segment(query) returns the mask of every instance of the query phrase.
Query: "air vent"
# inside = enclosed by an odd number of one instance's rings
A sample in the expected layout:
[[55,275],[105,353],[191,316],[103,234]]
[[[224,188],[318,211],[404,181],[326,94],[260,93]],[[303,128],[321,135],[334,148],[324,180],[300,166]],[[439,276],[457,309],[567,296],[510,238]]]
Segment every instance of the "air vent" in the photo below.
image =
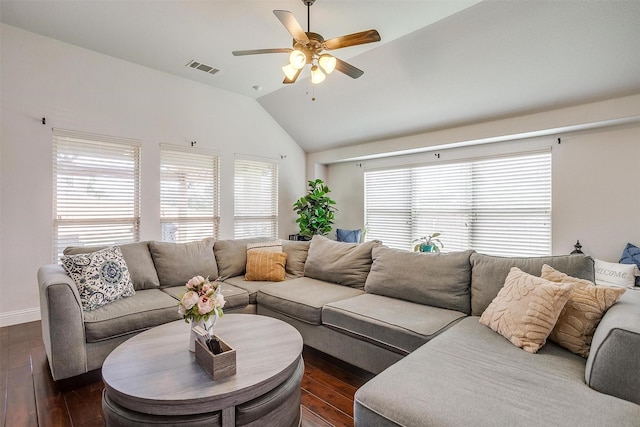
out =
[[186,64],[187,68],[188,67],[203,71],[210,74],[214,74],[218,72],[220,70],[204,64],[198,62],[194,60],[193,60]]

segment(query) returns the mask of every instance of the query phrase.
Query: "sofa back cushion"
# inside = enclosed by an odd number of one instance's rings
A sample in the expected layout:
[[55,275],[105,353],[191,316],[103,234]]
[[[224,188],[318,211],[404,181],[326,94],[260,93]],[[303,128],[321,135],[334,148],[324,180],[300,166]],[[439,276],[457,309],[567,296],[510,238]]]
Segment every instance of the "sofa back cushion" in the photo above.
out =
[[516,267],[529,274],[540,277],[542,266],[546,264],[570,276],[591,281],[595,281],[594,264],[593,258],[585,255],[571,255],[536,257],[500,257],[477,253],[473,253],[470,258],[472,267],[471,282],[471,314],[475,316],[481,316],[503,286],[511,268]]
[[197,275],[214,280],[218,277],[218,270],[213,252],[213,248],[215,239],[212,237],[201,240],[185,243],[178,243],[160,242],[152,241],[149,246],[161,286],[161,287],[180,286],[184,286],[188,280]]
[[271,241],[274,239],[267,237],[260,237],[256,238],[220,240],[216,241],[213,250],[218,268],[219,276],[226,279],[226,278],[245,275],[246,271],[247,257],[247,244],[254,243]]
[[283,251],[287,254],[287,258],[285,267],[286,271],[286,278],[292,278],[303,277],[305,264],[308,254],[310,243],[310,241],[282,241]]
[[[160,284],[152,258],[149,249],[149,241],[145,241],[134,243],[121,245],[119,246],[128,269],[135,290],[158,288]],[[88,253],[107,248],[105,245],[98,247],[67,247],[64,251],[64,255],[75,255],[84,253]]]
[[471,310],[471,299],[470,295],[471,273],[470,257],[473,251],[446,253],[417,253],[380,246],[372,249],[373,263],[365,284],[365,292],[458,311],[469,314]]
[[304,276],[316,279],[353,287],[359,289],[363,289],[372,263],[371,250],[380,245],[380,241],[373,241],[360,244],[339,242],[328,239],[322,236],[316,235],[311,240],[304,269]]

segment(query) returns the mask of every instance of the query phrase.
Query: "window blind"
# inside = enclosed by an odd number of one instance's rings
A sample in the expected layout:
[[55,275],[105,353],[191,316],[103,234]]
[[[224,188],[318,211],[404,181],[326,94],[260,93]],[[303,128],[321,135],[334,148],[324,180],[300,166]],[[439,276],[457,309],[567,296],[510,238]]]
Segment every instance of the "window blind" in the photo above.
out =
[[162,231],[162,240],[169,242],[185,242],[197,240],[212,236],[218,239],[220,218],[219,211],[219,157],[215,154],[192,150],[187,151],[179,148],[161,145],[160,202],[160,216]]
[[53,244],[54,260],[58,260],[67,246],[115,245],[139,241],[140,203],[140,141],[54,129],[53,134],[53,221],[54,229]]
[[419,166],[388,170],[365,172],[365,221],[367,225],[367,240],[380,239],[388,246],[412,251],[416,239],[440,231],[444,252],[473,249],[483,253],[506,256],[540,256],[551,254],[551,155],[549,151],[542,153],[534,153],[437,165]]
[[278,164],[271,162],[254,160],[236,157],[235,163],[234,196],[234,232],[235,238],[243,238],[261,236],[277,238],[278,234]]

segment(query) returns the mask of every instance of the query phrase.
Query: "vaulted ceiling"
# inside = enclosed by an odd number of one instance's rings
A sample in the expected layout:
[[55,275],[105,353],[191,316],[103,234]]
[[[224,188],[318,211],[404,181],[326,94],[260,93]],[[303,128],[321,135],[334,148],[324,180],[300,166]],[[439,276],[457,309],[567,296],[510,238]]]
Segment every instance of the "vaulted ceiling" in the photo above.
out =
[[[294,85],[283,85],[281,66],[288,62],[285,54],[234,57],[232,50],[291,47],[292,38],[271,11],[278,9],[291,11],[306,31],[308,10],[301,0],[206,1],[64,0],[1,0],[0,11],[1,22],[102,53],[253,98],[308,152],[312,152],[521,114],[640,92],[640,1],[519,1],[435,0],[417,1],[318,0],[311,8],[310,30],[329,38],[373,28],[381,33],[382,42],[336,50],[331,53],[366,72],[357,80],[335,71],[320,85],[312,85],[305,73]],[[213,75],[186,66],[192,59],[220,70]]]

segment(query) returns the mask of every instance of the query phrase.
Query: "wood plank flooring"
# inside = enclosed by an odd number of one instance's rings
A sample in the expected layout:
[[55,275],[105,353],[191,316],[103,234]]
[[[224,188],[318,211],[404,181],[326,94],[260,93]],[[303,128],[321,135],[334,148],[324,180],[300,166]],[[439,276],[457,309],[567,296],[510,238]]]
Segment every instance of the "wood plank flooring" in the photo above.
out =
[[[101,395],[104,387],[99,370],[71,379],[54,382],[50,374],[41,332],[41,325],[39,321],[0,328],[0,426],[11,427],[54,427],[63,426],[78,427],[105,426],[101,406]],[[347,364],[323,353],[305,346],[303,352],[305,371],[301,387],[302,427],[353,426],[353,397],[356,390],[374,375]]]

